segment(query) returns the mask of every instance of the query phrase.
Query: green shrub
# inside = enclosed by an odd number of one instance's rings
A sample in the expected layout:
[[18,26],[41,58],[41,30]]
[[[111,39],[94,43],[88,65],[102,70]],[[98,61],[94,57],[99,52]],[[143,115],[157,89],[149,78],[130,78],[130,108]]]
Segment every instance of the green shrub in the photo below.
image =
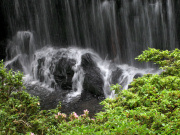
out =
[[[141,61],[152,61],[160,65],[160,68],[164,70],[160,75],[154,74],[156,75],[148,74],[134,80],[131,84],[132,87],[128,90],[123,90],[116,99],[112,100],[108,99],[102,102],[105,106],[106,110],[109,110],[109,114],[110,113],[114,112],[113,117],[119,116],[121,120],[131,121],[131,122],[135,121],[134,124],[138,121],[138,124],[144,126],[144,131],[147,131],[147,134],[180,134],[180,50],[176,49],[173,51],[162,51],[154,49],[149,48],[149,50],[144,51],[137,59]],[[141,133],[140,127],[138,127],[135,134],[146,134],[146,132]],[[132,129],[129,130],[129,134],[133,134]],[[110,109],[115,110],[110,112]],[[109,122],[109,118],[107,121]]]
[[115,94],[119,94],[122,87],[122,86],[117,83],[116,85],[111,85],[110,89],[112,90],[110,91],[115,91]]
[[38,99],[34,97],[32,97],[27,93],[24,90],[25,88],[22,81],[23,74],[19,72],[14,72],[11,70],[7,71],[7,70],[4,66],[2,60],[0,63],[0,111],[0,134],[15,134],[16,132],[21,133],[25,133],[27,129],[31,127],[30,123],[28,122],[29,116],[37,114],[40,108]]

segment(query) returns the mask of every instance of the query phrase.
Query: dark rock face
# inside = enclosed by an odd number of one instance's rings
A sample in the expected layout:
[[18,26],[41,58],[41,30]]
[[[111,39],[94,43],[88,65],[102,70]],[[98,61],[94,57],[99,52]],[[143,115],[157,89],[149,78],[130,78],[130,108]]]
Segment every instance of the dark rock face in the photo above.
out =
[[59,87],[64,90],[72,90],[72,79],[74,74],[74,70],[73,72],[72,68],[76,63],[76,61],[72,59],[64,58],[60,59],[56,64],[55,69],[53,74],[56,82],[58,86]]
[[[90,92],[92,95],[97,96],[103,96],[104,94],[103,90],[104,82],[100,69],[98,68],[96,63],[93,59],[93,55],[89,53],[85,53],[87,54],[82,55],[81,60],[81,66],[85,74],[84,79],[83,86],[84,90],[83,94],[85,92]],[[75,66],[76,62],[74,59],[70,59],[66,57],[61,57],[62,55],[62,53],[58,52],[54,57],[49,68],[51,73],[54,77],[54,78],[56,85],[56,89],[67,90],[72,90],[72,81],[75,71],[73,70],[73,66]],[[42,83],[44,80],[44,70],[45,58],[42,58],[38,60],[38,69],[37,73],[38,78]],[[52,84],[53,85],[52,87],[54,88],[54,85]]]
[[128,79],[126,75],[125,77],[123,74],[123,70],[121,68],[117,67],[116,68],[113,72],[112,70],[111,79],[111,84],[115,84],[114,85],[118,83],[119,84],[122,86],[123,89],[124,87],[127,83]]
[[84,54],[81,59],[82,59],[81,64],[82,67],[85,73],[85,76],[83,85],[84,91],[88,91],[94,95],[98,96],[103,95],[104,95],[103,89],[104,83],[102,77],[101,73],[100,75],[100,70],[97,66],[93,59],[93,56],[91,54],[87,53],[88,54]]
[[123,70],[119,68],[115,68],[117,69],[113,71],[111,75],[111,84],[113,84],[120,83],[118,81],[120,76],[121,76],[123,71],[121,71]]
[[98,96],[98,98],[94,96],[94,95],[87,91],[85,97],[83,96],[85,95],[81,95],[81,99],[80,99],[76,102],[72,102],[68,104],[63,104],[62,102],[62,107],[61,112],[63,112],[67,114],[70,114],[72,112],[76,112],[78,115],[83,114],[83,110],[87,109],[88,111],[89,109],[89,116],[92,117],[98,112],[103,111],[103,106],[99,104],[101,101],[105,99],[105,98],[100,96],[99,98]]
[[[62,112],[64,112],[68,114],[72,112],[72,111],[76,111],[78,114],[82,114],[84,109],[88,109],[91,113],[90,115],[94,115],[94,113],[99,111],[102,110],[102,106],[98,103],[104,99],[104,90],[103,92],[104,81],[100,70],[97,66],[97,65],[96,61],[92,58],[94,57],[92,54],[88,53],[82,55],[80,68],[82,68],[85,74],[84,76],[83,89],[82,94],[77,97],[71,101],[67,101],[67,95],[71,92],[73,91],[72,84],[73,84],[72,80],[75,73],[76,72],[73,67],[77,64],[75,59],[70,59],[66,56],[64,52],[59,52],[55,54],[54,54],[49,68],[50,72],[50,73],[54,78],[54,82],[52,82],[52,86],[51,87],[56,89],[56,90],[52,92],[48,92],[48,90],[39,90],[42,88],[37,88],[38,90],[33,90],[38,86],[30,86],[28,91],[33,95],[39,96],[40,97],[41,105],[41,109],[51,109],[56,107],[59,101],[62,103]],[[38,64],[37,70],[38,74],[38,78],[40,82],[44,82],[45,81],[44,72],[44,67],[46,64],[46,60],[45,58],[41,58],[37,60]],[[89,105],[94,103],[94,106]],[[39,92],[42,91],[44,92]]]
[[[71,100],[73,101],[67,103],[66,101],[66,97],[68,94],[72,89],[72,79],[74,75],[75,71],[74,72],[73,67],[76,63],[77,62],[73,59],[69,59],[66,57],[61,57],[63,53],[59,53],[54,56],[54,57],[51,63],[50,70],[52,74],[54,77],[56,83],[61,90],[56,90],[52,92],[50,92],[42,88],[37,87],[35,86],[31,86],[28,88],[28,92],[32,94],[40,97],[41,107],[41,109],[51,109],[55,108],[58,104],[59,100],[61,102],[62,106],[61,112],[68,114],[69,114],[74,111],[78,114],[83,114],[83,110],[87,109],[91,112],[90,113],[91,118],[96,113],[103,110],[102,108],[103,106],[99,104],[105,97],[104,96],[103,88],[104,84],[100,71],[100,70],[97,66],[96,62],[93,59],[93,55],[88,53],[84,54],[81,58],[81,65],[79,65],[83,68],[85,75],[83,86],[84,90],[81,94],[81,97],[77,98],[77,100]],[[45,63],[45,58],[42,58],[38,60],[38,75],[40,80],[44,82],[43,73],[43,67]],[[35,87],[36,89],[32,88]]]
[[[74,74],[74,70],[73,72],[72,67],[76,64],[75,60],[66,58],[58,58],[58,53],[57,55],[56,53],[57,57],[56,55],[53,60],[51,62],[51,66],[49,67],[50,73],[50,74],[54,76],[54,78],[55,82],[52,82],[51,87],[57,89],[68,90],[72,90],[72,79]],[[40,82],[44,82],[45,80],[44,72],[45,72],[44,66],[45,64],[45,58],[43,57],[37,60],[38,64],[37,71],[37,77]],[[56,86],[55,84],[56,82]],[[56,60],[57,59],[59,60]]]
[[43,76],[44,70],[43,68],[44,64],[45,58],[40,58],[42,59],[38,59],[38,68],[36,69],[38,69],[37,73],[38,75],[37,76],[40,82],[43,82],[44,80],[44,74]]
[[144,75],[140,73],[137,73],[134,77],[134,79],[138,79],[136,78],[141,77]]
[[[67,103],[62,100],[66,97],[66,96],[68,93],[68,91],[63,91],[59,92],[59,91],[50,92],[37,86],[32,86],[28,87],[28,92],[31,94],[40,98],[40,103],[42,111],[43,110],[47,110],[56,108],[59,102],[61,102],[61,111],[62,113],[66,113],[68,115],[72,113],[72,112],[76,112],[78,115],[83,114],[83,110],[88,109],[89,111],[89,116],[92,117],[96,114],[94,113],[100,112],[98,111],[103,111],[103,106],[99,104],[103,99],[104,101],[104,97],[97,98],[93,96],[94,95],[86,91],[86,97],[84,98],[79,99],[78,101],[74,102]],[[37,89],[34,89],[35,88]]]

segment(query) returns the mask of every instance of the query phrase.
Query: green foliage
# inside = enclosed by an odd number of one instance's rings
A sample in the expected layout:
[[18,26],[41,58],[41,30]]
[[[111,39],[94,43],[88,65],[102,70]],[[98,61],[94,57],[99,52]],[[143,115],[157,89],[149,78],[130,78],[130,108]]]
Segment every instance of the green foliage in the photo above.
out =
[[167,76],[171,75],[175,76],[173,75],[180,77],[180,69],[179,71],[180,65],[180,50],[178,49],[176,49],[172,51],[164,50],[166,51],[160,51],[159,49],[149,48],[149,49],[142,52],[144,53],[140,55],[135,59],[138,59],[140,61],[144,61],[148,62],[149,61],[153,61],[154,63],[159,65],[161,69],[165,70],[164,71],[163,74],[160,75]]
[[22,74],[19,72],[13,72],[12,70],[6,71],[8,70],[4,67],[3,62],[2,60],[0,63],[0,91],[1,95],[0,93],[0,98],[5,101],[8,100],[12,92],[16,91],[20,91],[23,87],[22,78]]
[[13,134],[17,132],[21,133],[26,132],[27,129],[31,127],[28,121],[28,119],[31,114],[35,114],[38,112],[39,108],[39,101],[35,97],[31,97],[29,94],[24,91],[23,92],[24,87],[23,85],[22,78],[23,74],[19,72],[14,72],[11,70],[7,71],[3,64],[3,61],[1,61],[0,64],[0,112],[0,134]]
[[110,90],[113,91],[115,91],[115,94],[119,94],[122,87],[122,86],[117,83],[116,85],[111,85],[111,86]]
[[1,61],[0,68],[0,77],[1,81],[0,88],[0,134],[28,134],[26,135],[35,134],[47,134],[45,135],[58,134],[66,135],[73,134],[114,134],[127,135],[140,134],[145,135],[152,134],[156,135],[157,134],[171,135],[180,134],[180,52],[177,48],[173,51],[162,51],[150,48],[142,53],[137,59],[141,61],[152,61],[160,66],[163,71],[161,74],[148,74],[133,80],[131,84],[131,88],[127,90],[124,90],[119,93],[120,89],[120,85],[118,84],[110,86],[112,91],[113,89],[118,96],[114,99],[106,99],[100,104],[104,105],[105,111],[103,112],[97,113],[94,119],[89,118],[88,114],[89,114],[88,110],[84,110],[84,114],[79,116],[74,112],[68,116],[60,112],[60,105],[55,109],[46,111],[44,110],[40,110],[38,98],[33,97],[23,91],[22,78],[22,74],[6,70]]
[[23,86],[23,82],[22,80],[23,74],[19,72],[14,72],[11,70],[7,71],[3,64],[3,60],[0,63],[0,134],[3,135],[20,134],[24,134],[32,131],[38,134],[42,134],[43,132],[47,130],[47,126],[49,126],[52,124],[56,124],[59,122],[55,120],[54,115],[56,113],[59,111],[58,108],[53,110],[47,111],[40,111],[40,105],[39,100],[37,97],[33,97],[23,90],[25,90],[25,87]]

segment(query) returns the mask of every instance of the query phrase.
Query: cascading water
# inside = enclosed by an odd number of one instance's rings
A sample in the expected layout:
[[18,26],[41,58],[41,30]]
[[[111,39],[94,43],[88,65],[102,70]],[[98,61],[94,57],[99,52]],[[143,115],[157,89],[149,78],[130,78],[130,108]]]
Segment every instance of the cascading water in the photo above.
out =
[[[33,55],[37,49],[37,48],[34,42],[34,38],[32,33],[28,31],[18,31],[16,35],[17,36],[14,36],[12,41],[10,41],[8,46],[7,47],[7,59],[10,59],[10,61],[6,62],[5,66],[9,65],[10,68],[14,69],[19,68],[16,64],[15,66],[11,65],[14,61],[19,62],[20,65],[19,65],[22,70],[25,74],[29,74],[31,70],[31,63],[33,60]],[[21,69],[17,69],[19,70]]]
[[[124,0],[122,2],[121,13],[120,11],[122,22],[123,28],[125,35],[125,41],[127,45],[127,49],[126,53],[130,60],[130,64],[134,64],[134,62],[132,58],[136,57],[137,55],[141,53],[141,51],[147,49],[148,47],[152,47],[162,49],[167,49],[171,50],[177,47],[176,32],[175,23],[173,1],[171,0],[167,0],[165,6],[165,1],[161,0],[155,0],[157,1],[151,0],[150,1],[144,0],[146,1],[138,0],[134,0],[131,2]],[[165,10],[167,10],[167,14],[165,14]]]
[[[151,65],[140,64],[133,59],[148,47],[153,47],[163,49],[174,49],[177,45],[174,12],[174,4],[173,0],[149,0],[145,1],[139,0],[80,0],[77,1],[73,0],[24,0],[23,2],[19,0],[3,0],[4,11],[6,12],[9,25],[9,34],[14,36],[7,46],[7,57],[6,66],[15,70],[21,70],[25,73],[24,82],[27,87],[35,96],[37,92],[48,94],[55,91],[58,92],[62,102],[71,102],[83,98],[84,93],[88,92],[98,97],[102,96],[114,98],[115,94],[110,91],[110,85],[118,83],[122,85],[123,89],[127,89],[130,82],[137,77],[147,73],[158,73],[153,69],[147,68]],[[147,69],[140,69],[133,67],[135,66]],[[129,66],[122,64],[129,64]]]

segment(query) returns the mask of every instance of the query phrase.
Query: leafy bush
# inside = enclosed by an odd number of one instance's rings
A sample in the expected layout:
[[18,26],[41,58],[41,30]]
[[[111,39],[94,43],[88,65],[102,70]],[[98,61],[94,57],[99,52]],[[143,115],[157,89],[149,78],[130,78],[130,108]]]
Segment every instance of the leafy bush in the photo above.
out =
[[[149,50],[144,51],[137,59],[141,61],[152,61],[160,65],[160,68],[164,70],[160,75],[154,74],[156,75],[148,74],[143,76],[143,77],[135,79],[131,84],[132,87],[128,90],[123,90],[116,99],[112,100],[106,99],[103,103],[107,111],[111,109],[116,111],[110,111],[110,113],[115,112],[113,115],[116,119],[117,115],[121,118],[120,119],[133,122],[138,124],[144,126],[144,130],[143,134],[149,134],[180,134],[180,50],[176,49],[173,51],[162,51],[155,49],[149,48]],[[129,134],[142,134],[141,132],[141,126],[136,129],[136,133],[134,132],[134,128],[130,126],[128,130]],[[123,132],[120,133],[123,134]]]
[[40,106],[39,99],[36,97],[31,96],[31,95],[26,92],[25,91],[25,87],[23,86],[23,82],[22,80],[23,74],[19,72],[14,72],[11,70],[7,71],[3,64],[3,60],[0,63],[0,134],[10,134],[8,135],[15,134],[24,134],[32,131],[38,134],[42,134],[46,127],[50,125],[47,124],[59,123],[57,122],[56,122],[54,117],[54,113],[57,113],[60,106],[56,107],[58,108],[53,110],[47,111],[40,111]]
[[26,88],[23,86],[22,78],[23,74],[19,72],[14,72],[11,70],[7,71],[7,70],[4,66],[2,60],[0,63],[0,111],[0,134],[13,134],[16,133],[14,132],[25,133],[27,129],[31,127],[28,121],[29,116],[33,115],[31,114],[36,114],[40,108],[39,107],[39,102],[37,98],[33,97],[32,97],[27,93],[24,91],[22,91]]
[[[126,135],[139,134],[166,134],[164,135],[180,134],[180,50],[176,49],[173,51],[162,51],[150,48],[142,53],[137,59],[141,61],[152,61],[157,64],[159,64],[162,70],[162,74],[148,74],[133,80],[130,89],[121,91],[115,99],[106,99],[100,104],[104,104],[105,111],[103,112],[97,113],[94,119],[89,118],[88,114],[88,110],[84,110],[84,114],[79,116],[74,112],[68,116],[60,112],[60,106],[53,110],[43,111],[45,110],[40,110],[38,98],[33,97],[23,91],[22,77],[22,73],[15,73],[11,70],[7,72],[2,63],[0,65],[0,77],[1,81],[0,88],[0,134],[45,134],[49,135],[54,134],[118,134]],[[117,93],[121,87],[118,84],[110,88]]]
[[116,85],[111,85],[111,86],[110,90],[115,92],[115,94],[119,94],[122,87],[122,86],[117,83]]

